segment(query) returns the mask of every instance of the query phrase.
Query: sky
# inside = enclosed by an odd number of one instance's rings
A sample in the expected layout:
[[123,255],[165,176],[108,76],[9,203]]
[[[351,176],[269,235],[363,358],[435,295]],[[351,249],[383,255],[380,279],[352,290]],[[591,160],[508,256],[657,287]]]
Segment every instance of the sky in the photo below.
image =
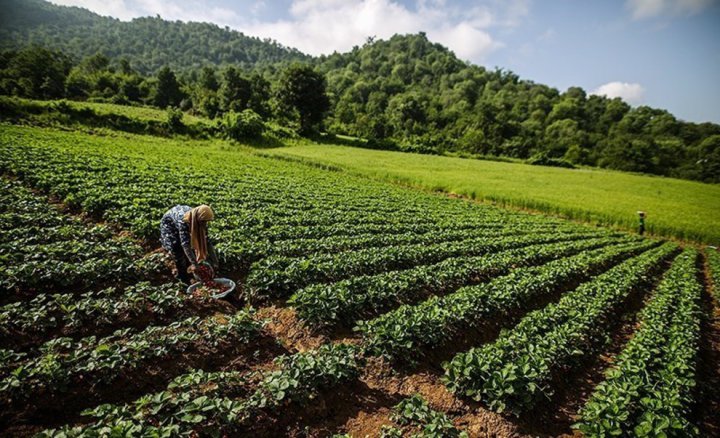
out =
[[347,51],[373,37],[386,39],[395,34],[426,32],[429,39],[449,47],[461,59],[492,69],[497,67],[514,72],[524,79],[553,86],[563,91],[572,86],[580,86],[590,93],[622,98],[632,105],[646,105],[666,109],[685,121],[720,123],[720,0],[373,0],[51,0],[58,4],[84,7],[97,13],[125,20],[147,15],[173,20],[210,22],[236,29],[248,35],[271,39],[313,55]]

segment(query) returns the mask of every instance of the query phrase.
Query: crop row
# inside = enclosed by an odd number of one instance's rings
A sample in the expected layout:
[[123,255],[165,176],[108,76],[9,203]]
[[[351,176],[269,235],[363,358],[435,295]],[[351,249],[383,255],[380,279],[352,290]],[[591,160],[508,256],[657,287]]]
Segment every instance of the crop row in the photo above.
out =
[[[437,228],[431,232],[409,232],[401,233],[396,230],[391,234],[378,234],[370,233],[350,236],[346,235],[284,240],[254,240],[237,238],[230,243],[219,246],[228,260],[240,260],[247,264],[271,256],[298,257],[312,254],[327,253],[374,248],[418,244],[428,245],[469,239],[475,237],[492,236],[501,233],[544,232],[568,230],[569,232],[576,231],[573,227],[561,227],[554,224],[521,224],[514,226],[497,223],[487,223],[478,225],[465,224],[461,227],[450,229]],[[223,233],[222,238],[227,238]]]
[[262,413],[278,415],[281,408],[290,403],[304,404],[316,397],[323,389],[335,387],[357,377],[360,371],[361,359],[357,348],[347,345],[324,345],[316,350],[278,357],[274,362],[277,369],[257,375],[234,372],[209,373],[197,371],[178,377],[162,392],[147,395],[130,404],[122,405],[102,405],[90,411],[86,411],[85,415],[94,417],[97,422],[86,425],[42,432],[39,437],[156,436],[208,436],[231,433],[252,426],[251,420]]
[[121,375],[125,375],[151,362],[201,346],[205,349],[205,353],[217,352],[221,346],[246,343],[261,327],[246,310],[231,316],[216,315],[204,319],[193,317],[164,326],[151,326],[138,333],[132,333],[130,328],[117,331],[110,336],[99,339],[94,336],[87,337],[77,341],[67,338],[57,338],[42,345],[38,357],[29,357],[23,361],[7,376],[0,383],[0,395],[11,400],[21,400],[39,392],[48,393],[61,393],[83,381],[83,385],[112,381]]
[[[399,190],[381,190],[389,202],[380,202],[376,197],[373,203],[363,202],[362,207],[352,205],[362,192],[356,188],[336,184],[338,178],[319,177],[323,172],[313,172],[314,179],[332,179],[315,188],[309,193],[334,190],[332,197],[327,193],[298,201],[298,192],[306,191],[307,187],[298,186],[302,178],[283,178],[281,174],[296,167],[274,162],[276,168],[259,165],[273,163],[269,160],[253,160],[258,169],[243,168],[243,173],[236,172],[218,181],[219,172],[206,173],[198,172],[185,178],[179,176],[187,173],[168,169],[167,159],[161,164],[158,155],[152,155],[152,148],[148,148],[140,166],[129,153],[121,163],[111,156],[109,147],[96,154],[92,154],[93,145],[82,151],[72,150],[74,145],[51,141],[47,150],[31,146],[4,145],[8,150],[8,157],[1,164],[6,170],[19,175],[36,186],[56,194],[67,202],[95,215],[108,214],[107,218],[132,226],[139,235],[144,236],[155,231],[147,227],[176,196],[197,200],[197,193],[209,192],[209,199],[221,199],[234,208],[234,216],[239,216],[237,223],[260,227],[270,224],[282,223],[287,226],[320,224],[341,221],[348,223],[384,223],[390,221],[422,223],[432,221],[437,217],[450,217],[438,209],[426,211],[420,206],[411,204],[399,209],[393,207],[409,200],[410,195],[398,200]],[[236,207],[257,196],[265,196],[273,199],[273,204],[260,205],[249,203],[247,210],[254,214],[245,214]],[[50,150],[59,146],[63,154],[53,155]],[[278,196],[291,190],[293,196]],[[141,211],[135,205],[143,205],[149,208]],[[262,178],[269,172],[274,174],[269,178]],[[220,197],[221,193],[234,195]],[[370,197],[368,193],[361,199]]]
[[433,297],[417,305],[404,305],[373,320],[358,323],[368,349],[374,354],[381,355],[394,359],[406,359],[415,357],[443,344],[457,335],[472,328],[481,327],[488,322],[509,317],[511,313],[568,285],[586,280],[620,261],[646,250],[656,244],[648,242],[610,246],[553,261],[541,266],[516,269],[509,274],[486,283],[465,287],[443,297]]
[[2,344],[9,345],[13,342],[21,345],[24,338],[37,338],[61,330],[64,336],[79,333],[87,333],[91,330],[114,327],[142,316],[156,321],[164,316],[175,318],[190,315],[189,303],[203,300],[189,295],[177,285],[169,283],[155,286],[147,282],[142,282],[125,288],[112,287],[97,291],[91,291],[76,295],[71,293],[59,294],[39,294],[30,300],[14,302],[0,307],[0,334],[3,339]]
[[486,403],[491,409],[501,412],[519,413],[533,407],[537,402],[552,396],[552,379],[560,372],[571,368],[579,363],[579,357],[587,354],[602,341],[609,322],[615,317],[619,308],[633,290],[647,285],[653,276],[652,272],[676,250],[676,245],[668,243],[622,263],[565,295],[556,303],[529,314],[510,331],[503,334],[493,343],[458,354],[445,366],[447,386],[454,392]]
[[539,244],[478,256],[459,257],[447,259],[439,263],[420,266],[406,270],[385,272],[380,274],[355,277],[335,283],[311,285],[298,291],[288,301],[295,306],[299,316],[313,325],[318,326],[333,325],[339,323],[350,324],[361,318],[375,315],[393,305],[414,301],[423,295],[447,293],[461,286],[486,281],[492,277],[505,274],[512,268],[532,265],[578,252],[620,242],[617,238],[599,238],[593,239]]
[[709,250],[705,252],[705,253],[709,276],[709,281],[716,301],[720,303],[720,252],[716,251]]
[[[461,431],[456,428],[451,420],[443,413],[433,410],[422,396],[416,394],[411,397],[404,399],[393,407],[390,419],[403,428],[397,428],[393,426],[383,426],[381,434],[381,438],[401,438],[405,436],[411,436],[419,438],[467,438],[467,433]],[[417,429],[418,433],[410,435],[409,434]]]
[[[215,152],[211,148],[173,153],[175,145],[152,141],[141,148],[133,142],[122,139],[87,138],[69,133],[46,130],[21,131],[9,129],[0,133],[0,172],[15,175],[30,185],[57,196],[69,205],[133,231],[138,237],[152,239],[157,238],[159,217],[172,205],[210,203],[216,211],[216,219],[211,225],[211,235],[217,242],[221,258],[229,268],[246,268],[250,262],[270,254],[303,255],[414,241],[427,243],[431,237],[416,237],[422,231],[431,236],[477,228],[502,230],[562,227],[579,232],[588,232],[583,226],[561,225],[559,220],[499,210],[495,208],[450,200],[354,178],[348,175],[320,171],[242,153],[227,161],[226,152]],[[386,238],[374,238],[370,234],[386,234]],[[330,236],[345,237],[334,240]]]
[[247,286],[255,296],[286,296],[309,284],[334,282],[348,277],[413,267],[419,265],[436,263],[451,257],[476,255],[534,244],[597,237],[599,233],[588,233],[584,234],[563,232],[534,235],[519,235],[515,232],[510,231],[504,234],[460,241],[428,245],[411,245],[383,248],[370,248],[363,250],[333,254],[321,254],[305,258],[270,257],[254,264],[247,279]]
[[613,367],[606,372],[606,380],[596,387],[592,396],[581,412],[581,422],[576,426],[587,436],[695,436],[699,433],[690,420],[690,409],[693,403],[693,389],[696,383],[695,368],[700,330],[700,314],[699,301],[703,285],[698,281],[697,250],[687,249],[675,261],[660,283],[651,299],[640,314],[640,327],[617,358]]
[[0,290],[5,291],[3,298],[9,298],[9,291],[31,288],[49,288],[65,286],[84,287],[96,282],[142,275],[157,269],[160,261],[158,256],[142,258],[143,250],[138,244],[127,238],[114,238],[106,227],[90,227],[78,220],[68,217],[49,204],[45,198],[36,195],[14,181],[4,181],[2,198],[4,202],[1,217],[13,223],[21,221],[24,225],[3,231],[0,241]]

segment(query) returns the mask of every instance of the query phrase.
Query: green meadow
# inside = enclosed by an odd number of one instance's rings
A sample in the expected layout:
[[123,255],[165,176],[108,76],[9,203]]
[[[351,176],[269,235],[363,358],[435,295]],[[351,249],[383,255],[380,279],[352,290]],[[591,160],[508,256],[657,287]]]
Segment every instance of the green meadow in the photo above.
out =
[[720,185],[706,184],[685,180],[594,169],[568,169],[513,163],[375,150],[344,146],[317,144],[308,142],[294,146],[267,150],[261,153],[329,166],[376,179],[513,207],[540,211],[587,222],[629,230],[636,229],[638,220],[637,211],[641,210],[647,212],[646,229],[649,234],[715,244],[720,243]]

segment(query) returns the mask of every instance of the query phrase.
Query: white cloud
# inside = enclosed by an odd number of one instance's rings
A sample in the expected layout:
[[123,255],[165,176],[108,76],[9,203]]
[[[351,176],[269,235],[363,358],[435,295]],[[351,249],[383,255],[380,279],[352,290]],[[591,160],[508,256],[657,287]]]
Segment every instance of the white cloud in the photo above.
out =
[[638,104],[642,102],[644,97],[644,89],[639,83],[630,83],[615,81],[604,84],[593,91],[590,94],[599,95],[603,95],[609,98],[619,97],[631,104]]
[[515,26],[528,12],[527,1],[493,2],[468,9],[450,4],[444,0],[419,0],[413,10],[393,0],[294,0],[290,9],[290,18],[271,22],[240,23],[237,27],[245,33],[274,39],[288,46],[296,47],[303,51],[314,55],[349,50],[355,45],[360,45],[370,36],[387,38],[397,33],[409,33],[426,32],[429,38],[447,46],[463,59],[479,62],[489,53],[503,45],[489,34],[489,28],[504,26]]
[[651,18],[661,16],[687,16],[696,14],[714,3],[717,0],[626,0],[626,6],[630,11],[633,18],[637,20]]

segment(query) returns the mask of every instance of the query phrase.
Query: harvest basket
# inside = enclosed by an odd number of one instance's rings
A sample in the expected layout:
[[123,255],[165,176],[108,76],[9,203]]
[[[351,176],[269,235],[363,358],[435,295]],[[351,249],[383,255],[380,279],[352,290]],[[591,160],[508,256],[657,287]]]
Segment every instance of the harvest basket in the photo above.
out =
[[[221,293],[215,294],[211,297],[217,299],[224,298],[235,290],[236,286],[235,282],[229,279],[225,278],[214,278],[215,282],[223,285],[224,286],[229,287],[229,289]],[[194,292],[203,283],[199,282],[191,285],[187,288],[187,293],[190,294]]]

